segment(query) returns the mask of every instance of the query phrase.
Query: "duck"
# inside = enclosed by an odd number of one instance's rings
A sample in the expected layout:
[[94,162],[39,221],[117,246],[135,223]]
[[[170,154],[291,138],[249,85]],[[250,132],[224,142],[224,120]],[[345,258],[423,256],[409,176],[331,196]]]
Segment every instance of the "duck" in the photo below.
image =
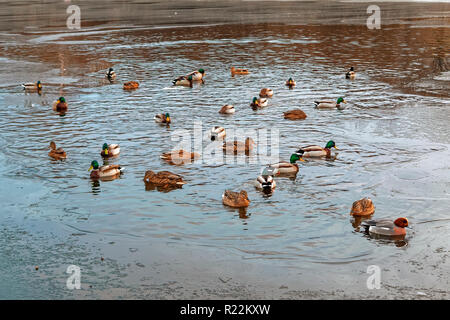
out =
[[351,80],[355,79],[356,75],[354,71],[353,65],[346,74],[346,79],[351,79]]
[[181,165],[186,163],[190,163],[197,159],[201,157],[200,154],[193,152],[189,152],[182,149],[178,150],[177,150],[170,152],[161,154],[161,159],[175,165]]
[[139,83],[135,81],[130,81],[123,84],[123,89],[126,90],[134,90],[138,88],[139,87]]
[[226,136],[226,131],[224,128],[219,126],[216,126],[212,128],[210,132],[211,137],[211,141],[223,140]]
[[61,160],[66,159],[66,153],[62,148],[58,148],[57,150],[55,142],[51,141],[50,144],[49,148],[51,149],[48,155],[56,160]]
[[170,114],[168,113],[159,114],[155,115],[154,120],[158,123],[167,124],[167,125],[171,123],[171,121]]
[[368,220],[362,221],[361,225],[370,235],[377,236],[385,238],[396,238],[394,239],[403,238],[406,236],[406,227],[408,227],[409,223],[408,219],[404,217],[401,217],[394,220],[390,219]]
[[250,201],[248,198],[247,192],[244,190],[239,191],[241,192],[234,192],[230,190],[225,190],[222,196],[222,198],[223,204],[234,208],[239,208],[248,207],[250,203]]
[[222,146],[224,152],[229,153],[235,153],[235,154],[244,152],[247,154],[251,151],[252,151],[254,147],[256,144],[252,138],[248,137],[247,137],[245,141],[245,142],[236,141],[236,140],[232,141],[224,142],[223,147]]
[[150,184],[155,185],[159,187],[166,188],[180,188],[186,183],[180,175],[175,174],[168,171],[163,171],[156,173],[151,170],[146,171],[143,179],[146,184]]
[[231,76],[233,77],[235,75],[248,75],[250,72],[249,73],[248,69],[236,69],[235,67],[231,67]]
[[106,78],[111,81],[116,79],[116,74],[112,67],[111,67],[106,74]]
[[119,165],[109,165],[99,166],[99,163],[95,160],[91,162],[91,167],[90,165],[89,171],[91,171],[90,176],[90,178],[95,179],[104,178],[108,179],[108,178],[112,179],[116,178],[122,174],[123,170],[123,168]]
[[204,69],[199,69],[196,71],[194,71],[186,75],[186,77],[187,77],[191,76],[193,81],[201,81],[203,82],[205,76],[205,72]]
[[53,103],[52,107],[54,111],[60,112],[64,112],[67,111],[68,107],[68,105],[64,97],[60,97],[57,101],[53,102]]
[[193,77],[191,76],[181,76],[176,79],[175,78],[172,82],[174,86],[186,86],[193,87]]
[[42,90],[42,85],[40,81],[37,81],[37,83],[26,83],[22,84],[23,89],[27,91],[38,91]]
[[260,90],[259,96],[262,98],[271,98],[273,95],[273,90],[268,88],[264,88]]
[[299,120],[306,119],[307,117],[307,115],[303,111],[299,109],[294,109],[296,110],[292,110],[285,112],[284,113],[284,117],[285,119],[294,120]]
[[297,174],[299,170],[299,167],[296,161],[305,161],[302,157],[302,155],[295,153],[293,153],[290,158],[290,162],[282,161],[278,163],[270,164],[269,167],[275,169],[275,174],[278,175],[288,175]]
[[262,108],[267,106],[268,104],[268,99],[266,98],[260,98],[254,97],[251,104],[249,105],[253,108],[252,109],[256,110],[258,108]]
[[296,153],[300,154],[304,157],[331,157],[331,148],[334,148],[333,147],[338,150],[337,146],[336,146],[334,141],[330,140],[330,142],[329,140],[323,149],[322,147],[315,145],[311,145],[303,147],[300,148]]
[[342,105],[340,104],[342,103],[346,104],[347,103],[344,99],[343,97],[339,97],[335,103],[331,101],[314,101],[315,104],[315,108],[324,109],[329,109],[336,108],[340,110],[342,110],[346,108]]
[[120,154],[120,146],[117,144],[112,144],[108,145],[107,143],[104,143],[102,147],[101,156],[104,157],[114,157]]
[[255,186],[257,189],[262,191],[266,193],[271,193],[276,187],[276,183],[273,177],[276,173],[277,169],[269,166],[262,169],[261,173],[257,178],[255,182]]
[[354,202],[350,213],[351,216],[361,217],[368,216],[372,215],[375,211],[375,208],[373,203],[371,199],[366,197],[366,198],[361,199]]
[[233,114],[235,113],[235,109],[233,105],[227,105],[229,104],[225,105],[219,110],[220,115],[221,114]]
[[286,82],[286,86],[290,87],[288,88],[294,88],[292,87],[296,86],[296,82],[291,78],[289,78]]

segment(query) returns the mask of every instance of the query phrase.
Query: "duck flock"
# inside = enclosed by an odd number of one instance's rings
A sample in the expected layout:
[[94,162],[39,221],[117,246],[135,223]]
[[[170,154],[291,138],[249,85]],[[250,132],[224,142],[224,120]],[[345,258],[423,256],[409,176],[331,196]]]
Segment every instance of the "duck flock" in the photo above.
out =
[[[305,162],[304,158],[333,158],[332,149],[338,149],[334,141],[328,141],[323,148],[317,145],[309,145],[300,148],[290,156],[290,160],[271,164],[263,168],[254,182],[256,188],[266,194],[271,194],[276,188],[275,178],[281,176],[295,176],[299,170],[298,161]],[[350,215],[354,217],[357,226],[361,225],[367,233],[373,236],[391,239],[401,239],[406,236],[407,218],[370,220],[375,211],[372,199],[364,198],[353,203]],[[186,183],[181,176],[168,171],[154,172],[150,170],[145,172],[144,179],[145,184],[151,187],[168,190],[180,188]],[[237,154],[244,153],[248,155],[253,149],[255,142],[249,136],[244,142],[236,141],[225,141],[226,131],[224,127],[213,127],[210,133],[211,141],[224,141],[222,149],[226,153]],[[91,179],[114,180],[122,174],[123,168],[119,165],[100,165],[95,159],[89,168]],[[246,191],[235,192],[230,190],[225,190],[222,196],[222,204],[235,208],[245,208],[249,206],[250,202]],[[161,154],[161,159],[171,164],[182,164],[194,161],[201,157],[198,153],[181,150]],[[194,83],[204,84],[205,69],[199,69],[188,74],[177,78],[173,80],[173,85],[192,87]],[[262,88],[258,96],[252,99],[250,106],[254,111],[266,107],[274,93],[271,88]],[[346,102],[342,96],[335,101],[314,101],[316,109],[334,109],[343,110]],[[110,144],[104,143],[100,152],[102,159],[117,157],[120,153],[120,146],[116,144]],[[63,148],[57,148],[55,142],[51,141],[49,156],[56,160],[64,160],[67,156]],[[300,109],[284,112],[284,118],[291,120],[303,120],[308,116]],[[63,114],[69,109],[65,97],[61,97],[51,105],[54,110]],[[155,122],[167,126],[171,124],[170,113],[155,114]],[[39,80],[37,83],[29,83],[21,85],[28,92],[42,92],[42,84]],[[249,75],[250,71],[246,69],[231,67],[231,76]],[[130,81],[123,84],[123,90],[135,90],[139,88],[139,83],[135,81]],[[232,114],[236,112],[233,105],[224,105],[218,112],[222,114]],[[113,68],[109,68],[105,76],[110,82],[115,82],[117,75]],[[354,80],[356,76],[353,66],[345,75],[346,79]],[[293,89],[296,85],[295,79],[289,78],[285,83],[288,89]]]

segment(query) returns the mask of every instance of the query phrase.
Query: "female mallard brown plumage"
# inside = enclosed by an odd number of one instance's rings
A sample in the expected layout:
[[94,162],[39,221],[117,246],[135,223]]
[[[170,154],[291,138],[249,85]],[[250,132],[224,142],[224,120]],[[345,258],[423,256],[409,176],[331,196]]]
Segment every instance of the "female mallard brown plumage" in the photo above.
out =
[[349,79],[354,80],[356,76],[355,71],[354,73],[354,69],[352,66],[346,74],[346,79]]
[[322,147],[315,145],[311,145],[303,147],[302,147],[296,152],[304,157],[331,157],[331,148],[339,149],[336,146],[334,141],[330,140],[323,149]]
[[138,88],[139,87],[139,83],[135,81],[130,81],[123,84],[123,89],[126,90],[134,90]]
[[161,154],[161,159],[168,162],[172,164],[179,165],[190,163],[199,158],[200,158],[200,154],[193,152],[188,152],[184,150],[180,149],[181,150],[177,150],[170,152]]
[[185,183],[183,179],[180,175],[174,174],[168,171],[163,171],[156,173],[150,170],[145,172],[144,181],[147,184],[151,184],[159,187],[166,188],[181,188]]
[[123,168],[119,165],[109,165],[99,166],[98,162],[95,160],[91,162],[91,167],[89,168],[90,174],[90,178],[95,179],[107,179],[112,180],[120,176],[123,171]]
[[249,73],[248,69],[236,69],[235,67],[231,67],[231,76],[233,77],[235,75],[248,75]]
[[236,141],[237,140],[232,141],[224,142],[223,147],[223,151],[227,153],[240,153],[244,152],[247,154],[251,151],[252,151],[254,147],[256,144],[252,138],[248,137],[247,137],[245,141],[245,144],[244,142]]
[[51,141],[50,144],[50,149],[51,149],[48,155],[56,160],[61,160],[66,159],[66,153],[62,148],[58,148],[57,150],[55,142]]
[[120,154],[120,146],[117,144],[112,144],[108,145],[107,143],[104,143],[102,147],[101,156],[104,157],[114,157]]
[[155,115],[154,120],[158,123],[167,124],[167,125],[171,123],[171,120],[169,112],[164,114],[159,114]]
[[295,120],[306,119],[307,117],[307,116],[302,110],[298,109],[294,110],[292,110],[285,112],[284,113],[284,118],[286,119]]
[[60,97],[57,101],[53,102],[53,103],[52,107],[54,111],[60,112],[64,112],[67,111],[68,107],[68,105],[64,97]]
[[273,90],[268,88],[265,88],[261,89],[259,96],[262,98],[271,98],[273,95]]
[[351,210],[350,215],[355,216],[369,216],[373,214],[375,210],[375,208],[371,199],[369,198],[363,198],[363,199],[355,201],[352,206]]
[[247,194],[245,190],[243,190],[239,192],[234,192],[229,190],[225,190],[222,196],[223,204],[231,207],[236,208],[248,207],[250,203],[250,201]]
[[220,114],[231,114],[235,113],[235,109],[233,105],[224,105],[219,111]]

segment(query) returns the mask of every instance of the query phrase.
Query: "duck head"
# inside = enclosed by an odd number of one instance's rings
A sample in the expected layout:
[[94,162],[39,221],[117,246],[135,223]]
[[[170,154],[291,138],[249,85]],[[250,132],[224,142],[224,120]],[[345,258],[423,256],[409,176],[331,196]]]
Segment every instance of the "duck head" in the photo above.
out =
[[91,162],[91,167],[90,165],[89,171],[93,170],[91,169],[97,170],[99,167],[99,165],[97,161],[95,160]]
[[341,102],[342,103],[346,104],[346,102],[343,97],[339,97],[337,100],[337,101],[338,106]]
[[204,68],[203,70],[202,68],[197,71],[200,72],[203,76],[205,73]]
[[291,164],[295,164],[296,161],[304,161],[302,162],[306,161],[303,159],[301,154],[297,153],[293,153],[290,158],[290,162]]
[[103,150],[105,155],[108,155],[109,150],[108,149],[108,144],[106,143],[104,143],[102,147],[102,151]]
[[170,123],[171,121],[169,113],[167,113],[165,114],[166,122],[166,123]]
[[409,224],[408,219],[403,217],[396,219],[394,222],[395,225],[399,227],[404,228],[408,226]]
[[334,141],[330,140],[331,141],[328,141],[325,147],[326,149],[330,149],[334,147],[334,148],[338,150],[337,146],[336,146]]

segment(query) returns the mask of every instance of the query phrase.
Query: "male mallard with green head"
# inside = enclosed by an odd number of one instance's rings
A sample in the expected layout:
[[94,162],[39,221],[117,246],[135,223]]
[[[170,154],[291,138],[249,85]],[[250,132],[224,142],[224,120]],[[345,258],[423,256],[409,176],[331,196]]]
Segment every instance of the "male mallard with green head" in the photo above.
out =
[[343,97],[339,97],[335,103],[331,101],[314,101],[315,105],[315,108],[323,109],[327,109],[336,108],[340,110],[342,110],[346,108],[342,105],[340,104],[342,103],[346,104],[346,102]]
[[303,157],[331,157],[331,148],[333,148],[338,149],[334,141],[330,140],[325,146],[323,149],[322,147],[315,145],[311,145],[303,147],[300,148],[296,153],[302,156]]

